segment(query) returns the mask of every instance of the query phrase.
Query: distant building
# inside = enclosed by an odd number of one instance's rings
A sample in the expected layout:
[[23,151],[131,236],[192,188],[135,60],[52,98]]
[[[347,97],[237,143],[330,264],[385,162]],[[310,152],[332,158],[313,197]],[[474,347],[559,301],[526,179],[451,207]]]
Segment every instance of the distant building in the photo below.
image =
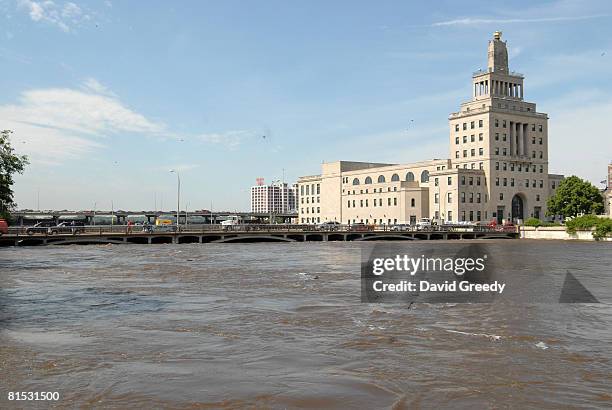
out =
[[297,184],[290,186],[287,183],[275,182],[269,185],[263,184],[263,180],[258,179],[258,185],[251,186],[251,212],[256,213],[288,213],[296,210],[297,198]]
[[547,199],[553,195],[563,176],[548,173],[548,115],[537,111],[535,103],[524,100],[524,75],[509,70],[506,42],[501,40],[501,33],[496,31],[488,46],[488,68],[473,73],[471,99],[461,104],[460,110],[449,115],[449,158],[408,163],[388,164],[342,161],[323,164],[319,175],[299,177],[299,222],[306,223],[337,221],[345,224],[359,222],[381,225],[403,223],[415,224],[418,219],[427,217],[448,222],[468,221],[485,223],[495,218],[499,223],[508,221],[519,222],[531,217],[545,218]]

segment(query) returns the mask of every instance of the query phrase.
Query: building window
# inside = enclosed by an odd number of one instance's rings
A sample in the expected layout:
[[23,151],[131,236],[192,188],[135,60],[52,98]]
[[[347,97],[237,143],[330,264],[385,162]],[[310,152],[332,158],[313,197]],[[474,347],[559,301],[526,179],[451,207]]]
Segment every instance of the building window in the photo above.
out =
[[358,178],[354,178],[352,184],[353,185],[359,185],[359,183],[360,183]]
[[470,210],[469,213],[469,220],[472,221],[473,221],[474,211]]
[[439,203],[439,195],[440,194],[436,193],[434,195],[434,203],[437,204]]
[[408,172],[406,175],[406,181],[409,182],[413,182],[415,180],[414,175],[412,172]]
[[475,149],[471,149],[470,152],[470,156],[473,156],[471,157],[475,156]]
[[503,148],[503,155],[506,156],[507,154],[507,149],[505,148]]
[[476,199],[477,203],[481,203],[481,193],[477,193]]
[[470,203],[473,203],[474,201],[474,193],[470,193],[469,200]]
[[539,202],[540,200],[540,195],[538,194],[536,194],[536,201]]
[[505,171],[507,170],[507,164],[508,163],[504,162],[502,164],[502,170]]
[[500,185],[500,180],[498,176],[496,179],[496,184],[495,182],[496,186],[498,186]]
[[394,182],[400,181],[400,178],[398,174],[393,174],[391,178],[391,181]]
[[459,136],[456,136],[455,139],[455,144],[459,144],[460,142]]
[[497,119],[495,119],[495,127],[499,127],[499,120]]
[[539,145],[543,145],[543,139],[541,136],[539,139]]
[[465,192],[461,192],[460,197],[460,199],[461,203],[465,203]]
[[458,151],[457,150],[455,154],[456,158],[460,158],[460,152]]
[[371,177],[368,176],[368,178],[367,176],[364,182],[364,184],[372,184],[372,180]]
[[506,120],[503,120],[502,127],[505,128],[506,128]]
[[544,126],[540,125],[539,125],[538,129],[539,127],[539,132],[543,132],[543,127]]
[[475,136],[473,133],[470,137],[470,141],[473,142],[475,142]]
[[496,162],[495,165],[495,169],[498,170],[500,169],[499,162]]
[[434,186],[438,186],[439,184],[439,179],[436,177],[434,180]]
[[448,203],[452,203],[452,192],[449,192],[447,195],[447,201]]
[[467,123],[464,122],[462,125],[462,129],[465,130],[467,129]]
[[415,199],[413,198],[411,198],[411,207],[415,207]]
[[482,128],[483,126],[483,120],[481,120],[483,119],[479,120],[479,127]]
[[499,141],[499,133],[495,133],[495,141]]
[[529,188],[529,179],[525,179],[525,188]]
[[535,131],[536,129],[536,125],[534,124],[532,124],[532,131]]
[[503,186],[507,186],[507,178],[503,178]]
[[500,193],[499,195],[499,199],[502,200],[504,199],[503,193]]
[[391,198],[388,198],[388,202],[387,200],[388,204],[389,207],[391,204]]
[[510,186],[513,187],[515,186],[515,182],[514,178],[511,178],[510,181]]
[[377,180],[378,183],[385,183],[386,181],[384,176],[382,175],[380,175]]
[[499,147],[496,147],[495,150],[495,155],[499,155]]
[[543,173],[544,168],[541,164],[540,166],[539,171],[541,173]]
[[393,201],[394,206],[397,206],[397,198],[395,197],[394,196]]
[[479,136],[479,141],[483,141],[483,133],[480,133]]
[[459,124],[455,124],[455,131],[458,132],[459,130]]
[[479,154],[480,156],[484,155],[484,150],[481,146],[481,148],[479,148]]
[[484,169],[483,162],[479,162],[479,169],[482,170]]
[[507,140],[507,135],[505,132],[502,137],[502,141],[506,142]]
[[421,173],[421,175],[420,179],[422,183],[430,182],[429,181],[429,171],[425,170]]
[[351,200],[347,201],[347,207],[350,208],[351,206],[351,201],[349,201]]
[[475,127],[475,122],[473,121],[471,121],[470,126],[471,129],[474,129]]
[[539,151],[539,158],[542,159],[543,159],[543,151]]
[[464,135],[463,138],[463,143],[467,143],[467,136]]
[[319,195],[320,193],[320,184],[316,184],[316,194]]
[[463,150],[463,156],[464,158],[467,157],[467,150]]

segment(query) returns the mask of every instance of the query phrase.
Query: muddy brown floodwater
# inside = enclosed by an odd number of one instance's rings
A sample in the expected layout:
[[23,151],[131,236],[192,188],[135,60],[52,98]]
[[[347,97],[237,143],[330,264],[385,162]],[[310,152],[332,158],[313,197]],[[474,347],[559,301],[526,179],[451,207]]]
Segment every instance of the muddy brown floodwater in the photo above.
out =
[[[578,243],[520,240],[487,242],[489,253],[509,259],[508,268],[556,279],[570,270],[601,303],[540,303],[412,304],[360,304],[360,254],[370,244],[353,242],[87,246],[0,248],[0,408],[188,408],[474,408],[478,407],[547,408],[610,408],[612,404],[612,295],[612,246],[608,243]],[[60,392],[58,402],[8,402],[9,391]],[[413,252],[432,244],[412,242],[404,245]],[[456,241],[448,246],[464,247],[469,241]]]

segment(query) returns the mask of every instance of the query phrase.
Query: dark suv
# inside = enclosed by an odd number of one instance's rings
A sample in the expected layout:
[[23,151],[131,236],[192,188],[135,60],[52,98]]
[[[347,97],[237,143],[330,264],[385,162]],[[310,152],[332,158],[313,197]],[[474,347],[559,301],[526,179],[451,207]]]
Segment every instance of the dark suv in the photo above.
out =
[[47,233],[48,227],[53,227],[57,224],[53,221],[41,221],[43,222],[39,222],[32,226],[27,228],[26,230],[26,234],[28,235],[32,235],[36,233]]
[[51,235],[64,234],[78,234],[84,232],[84,222],[74,222],[74,224],[71,222],[63,222],[55,226],[47,228],[47,232]]

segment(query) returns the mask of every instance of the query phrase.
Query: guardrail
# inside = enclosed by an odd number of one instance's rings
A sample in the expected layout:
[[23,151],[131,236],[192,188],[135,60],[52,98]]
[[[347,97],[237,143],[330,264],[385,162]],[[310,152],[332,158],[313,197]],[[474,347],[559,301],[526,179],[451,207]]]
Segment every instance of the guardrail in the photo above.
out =
[[359,232],[490,232],[517,232],[518,227],[513,226],[453,225],[435,225],[427,226],[405,225],[334,225],[326,226],[315,224],[245,224],[231,225],[209,224],[191,224],[187,225],[100,225],[53,227],[46,228],[22,227],[9,227],[7,235],[28,237],[37,236],[50,237],[60,235],[145,235],[169,233],[174,234],[202,234],[214,232],[234,232],[238,233],[251,232]]

